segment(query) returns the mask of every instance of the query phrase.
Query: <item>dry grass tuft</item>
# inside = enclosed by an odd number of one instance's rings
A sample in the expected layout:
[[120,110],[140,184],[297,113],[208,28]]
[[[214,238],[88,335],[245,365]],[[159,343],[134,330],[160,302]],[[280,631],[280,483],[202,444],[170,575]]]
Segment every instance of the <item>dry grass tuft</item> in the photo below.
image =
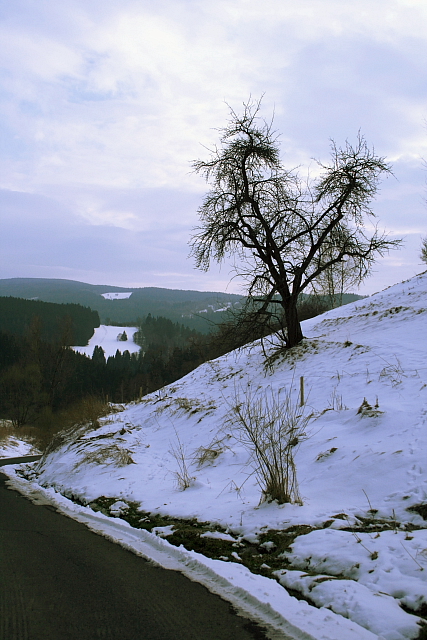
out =
[[178,433],[175,428],[176,439],[176,443],[170,443],[171,448],[169,452],[174,458],[178,466],[178,470],[173,472],[179,489],[183,491],[191,486],[195,478],[190,476],[188,468],[187,456],[185,448],[179,437]]
[[117,467],[122,467],[135,463],[131,456],[131,451],[114,443],[86,453],[81,460],[76,466],[77,467],[88,464],[113,464]]
[[365,397],[357,411],[357,415],[358,414],[364,417],[378,417],[384,413],[379,409],[378,399],[377,398],[376,403],[373,407],[368,402]]
[[112,405],[95,396],[88,396],[81,401],[73,405],[61,414],[62,419],[67,426],[73,426],[75,427],[86,426],[97,429],[100,426],[99,419],[124,408],[115,408],[115,405]]
[[44,450],[44,454],[40,463],[42,465],[47,455],[59,449],[66,444],[73,442],[84,435],[88,431],[101,427],[99,420],[109,414],[124,410],[124,407],[117,405],[111,405],[96,397],[89,396],[56,415],[51,416],[51,423],[49,438],[42,450]]
[[206,465],[211,464],[229,447],[224,442],[229,439],[232,437],[228,435],[223,438],[213,440],[208,446],[204,447],[202,446],[195,450],[192,457],[193,462],[200,468]]

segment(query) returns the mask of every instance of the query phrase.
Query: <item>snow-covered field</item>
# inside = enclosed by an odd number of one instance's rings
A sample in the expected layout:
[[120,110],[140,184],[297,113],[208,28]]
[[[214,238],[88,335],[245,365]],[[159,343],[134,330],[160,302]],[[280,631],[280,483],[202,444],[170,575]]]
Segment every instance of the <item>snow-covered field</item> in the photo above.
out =
[[[118,349],[121,353],[127,350],[131,353],[135,353],[139,352],[140,348],[133,340],[134,334],[138,331],[138,327],[123,327],[104,325],[100,325],[95,331],[87,346],[79,346],[73,347],[74,350],[87,356],[92,357],[95,346],[100,346],[104,351],[105,357],[114,356]],[[117,337],[126,332],[128,339],[127,341],[120,341]]]
[[[395,640],[418,637],[427,607],[427,523],[420,514],[427,518],[427,371],[426,348],[427,314],[427,273],[303,323],[305,339],[298,347],[277,357],[267,369],[259,344],[206,363],[179,381],[104,419],[99,429],[82,429],[35,465],[24,467],[28,482],[8,468],[11,478],[23,491],[40,492],[75,517],[143,555],[191,575],[267,624],[284,637],[342,640],[380,638]],[[307,414],[313,415],[294,451],[302,505],[261,502],[254,460],[243,441],[233,410],[247,399],[291,394],[296,407],[299,403],[300,377],[304,376]],[[204,536],[231,538],[230,549],[220,561],[166,542],[175,526],[158,527],[155,534],[133,528],[119,517],[135,503],[141,512],[212,523]],[[247,544],[264,557],[263,575],[251,573],[240,561]],[[268,572],[279,532],[294,532],[290,545],[274,561],[274,571]],[[108,517],[64,498],[93,506],[102,495],[111,498]],[[182,476],[191,485],[182,491]],[[289,595],[287,588],[307,601]]]
[[101,294],[104,299],[111,300],[118,300],[129,299],[133,292],[106,292],[108,293]]

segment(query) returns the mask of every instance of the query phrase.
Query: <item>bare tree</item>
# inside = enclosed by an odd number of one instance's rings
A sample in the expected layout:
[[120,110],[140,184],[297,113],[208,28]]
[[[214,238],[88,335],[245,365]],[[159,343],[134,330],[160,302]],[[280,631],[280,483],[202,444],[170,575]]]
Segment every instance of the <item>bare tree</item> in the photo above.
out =
[[194,170],[205,177],[211,188],[199,210],[200,222],[190,242],[197,267],[207,271],[212,261],[222,262],[227,256],[235,256],[237,274],[247,278],[249,297],[257,302],[258,317],[272,319],[271,325],[279,326],[288,348],[298,344],[303,337],[297,312],[298,296],[304,291],[313,291],[320,278],[345,264],[355,284],[359,284],[370,272],[376,257],[399,245],[400,240],[390,240],[375,227],[370,234],[366,228],[366,219],[376,217],[369,205],[376,193],[381,174],[391,173],[390,166],[369,147],[360,134],[354,147],[348,141],[342,149],[332,142],[330,164],[320,164],[321,174],[318,179],[304,181],[295,170],[285,170],[280,161],[278,139],[270,124],[259,117],[260,102],[245,103],[242,116],[231,110],[231,120],[221,131],[220,145],[212,149],[209,160],[198,160],[193,163]]
[[312,284],[312,289],[315,296],[325,299],[329,308],[334,308],[342,305],[343,294],[351,291],[359,286],[359,274],[357,265],[348,258],[337,264],[333,264],[324,270]]
[[427,263],[427,237],[423,238],[422,237],[421,251],[420,256],[421,260],[425,263]]

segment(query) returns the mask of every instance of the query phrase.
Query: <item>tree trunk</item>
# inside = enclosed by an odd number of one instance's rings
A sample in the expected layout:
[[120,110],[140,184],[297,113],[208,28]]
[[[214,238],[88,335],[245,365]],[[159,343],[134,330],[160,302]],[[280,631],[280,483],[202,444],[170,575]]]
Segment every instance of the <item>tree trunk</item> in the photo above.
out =
[[285,301],[284,302],[284,307],[286,322],[287,344],[288,348],[295,346],[301,342],[303,338],[303,336],[300,323],[298,319],[297,306],[297,298],[292,297]]

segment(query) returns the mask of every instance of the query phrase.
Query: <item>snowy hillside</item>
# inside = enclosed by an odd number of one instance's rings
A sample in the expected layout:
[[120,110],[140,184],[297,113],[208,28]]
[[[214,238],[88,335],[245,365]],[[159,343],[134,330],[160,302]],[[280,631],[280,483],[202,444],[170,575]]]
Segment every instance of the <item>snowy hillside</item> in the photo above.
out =
[[[99,346],[103,349],[106,358],[114,355],[118,349],[121,353],[127,350],[131,353],[138,353],[141,347],[133,341],[134,334],[138,331],[138,327],[124,327],[105,325],[100,325],[95,331],[87,346],[80,346],[73,347],[74,350],[90,357],[92,356],[95,346]],[[129,339],[125,341],[119,340],[124,331]]]
[[[131,507],[147,514],[170,517],[171,526],[159,527],[157,534],[173,538],[177,518],[194,519],[210,524],[203,535],[224,538],[220,560],[209,560],[209,567],[230,580],[246,571],[234,584],[268,603],[279,614],[293,623],[295,637],[334,638],[384,638],[391,640],[419,637],[421,619],[416,614],[427,615],[427,528],[427,470],[427,371],[426,348],[427,316],[427,273],[377,294],[302,323],[305,339],[299,346],[270,360],[268,368],[259,344],[205,364],[181,380],[103,420],[100,428],[83,428],[40,462],[32,478],[38,483],[97,509],[106,504],[111,516],[124,516]],[[295,408],[299,406],[300,378],[304,377],[308,425],[293,449],[302,504],[263,503],[255,463],[238,426],[235,408],[244,405],[248,398],[291,398]],[[289,542],[279,552],[281,531]],[[283,586],[308,602],[288,596]],[[244,559],[253,553],[253,565]],[[252,577],[245,565],[257,572]]]

